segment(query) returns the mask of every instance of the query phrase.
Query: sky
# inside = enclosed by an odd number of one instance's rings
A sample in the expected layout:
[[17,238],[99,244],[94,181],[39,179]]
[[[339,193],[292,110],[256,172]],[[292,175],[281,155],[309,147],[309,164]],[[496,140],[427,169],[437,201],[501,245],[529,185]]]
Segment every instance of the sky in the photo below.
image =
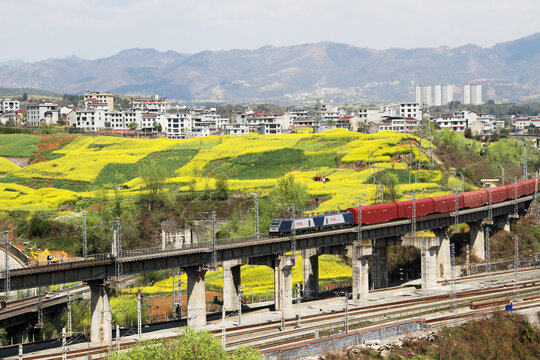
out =
[[540,32],[540,0],[283,0],[47,0],[0,0],[0,12],[2,20],[0,24],[0,62],[15,59],[38,61],[49,58],[59,58],[74,55],[87,59],[106,57],[128,48],[154,48],[161,51],[172,50],[182,53],[194,53],[206,50],[254,49],[267,45],[282,46],[327,41],[338,42],[371,49],[436,47],[441,46],[455,47],[471,43],[485,47]]

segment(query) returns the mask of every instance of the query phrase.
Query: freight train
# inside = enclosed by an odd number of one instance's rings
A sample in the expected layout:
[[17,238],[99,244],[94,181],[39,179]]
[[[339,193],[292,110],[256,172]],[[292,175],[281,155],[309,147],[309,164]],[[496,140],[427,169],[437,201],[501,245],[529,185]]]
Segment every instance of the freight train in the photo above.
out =
[[[295,218],[293,226],[293,219],[273,219],[269,226],[269,236],[285,236],[291,234],[294,225],[295,233],[299,234],[357,226],[359,222],[359,207],[351,207],[344,212]],[[489,204],[489,199],[491,191],[491,203],[493,204],[533,194],[538,190],[539,177],[507,185],[459,193],[457,197],[457,203],[458,209],[474,208]],[[361,207],[361,224],[368,225],[388,222],[393,220],[410,219],[413,215],[413,200],[371,205]],[[456,205],[456,195],[446,195],[436,197],[417,199],[415,205],[416,217],[421,217],[432,214],[441,213],[449,213],[455,211]]]

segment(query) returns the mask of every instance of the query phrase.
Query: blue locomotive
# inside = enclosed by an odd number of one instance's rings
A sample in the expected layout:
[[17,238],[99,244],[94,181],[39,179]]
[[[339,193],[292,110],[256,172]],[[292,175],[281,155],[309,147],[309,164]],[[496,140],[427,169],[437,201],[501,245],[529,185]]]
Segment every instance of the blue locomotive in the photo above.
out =
[[293,219],[276,219],[271,222],[269,226],[269,235],[274,236],[283,236],[291,234],[294,225],[295,234],[299,234],[322,231],[329,229],[337,229],[347,227],[355,226],[355,220],[353,214],[349,212],[345,212],[343,213],[338,213],[319,215],[308,217],[295,218],[293,226]]

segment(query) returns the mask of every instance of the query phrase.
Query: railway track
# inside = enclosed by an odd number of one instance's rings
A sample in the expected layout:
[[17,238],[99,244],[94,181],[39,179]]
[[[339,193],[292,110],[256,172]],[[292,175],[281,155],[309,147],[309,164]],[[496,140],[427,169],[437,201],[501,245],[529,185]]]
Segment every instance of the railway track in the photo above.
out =
[[[323,328],[338,330],[344,328],[344,310],[336,310],[324,313],[308,315],[301,317],[301,327],[295,327],[298,321],[294,318],[288,318],[284,320],[285,328],[281,329],[281,321],[275,321],[264,323],[239,326],[226,329],[225,335],[227,347],[231,350],[239,346],[253,346],[261,350],[271,349],[277,347],[314,339],[316,330]],[[359,328],[363,326],[370,326],[397,319],[393,317],[385,320],[380,314],[390,314],[394,311],[402,311],[408,308],[421,308],[426,305],[441,304],[441,309],[444,309],[444,304],[449,302],[449,295],[438,295],[433,296],[410,299],[348,309],[348,318],[351,328]],[[513,286],[501,285],[492,288],[462,291],[457,294],[458,299],[470,301],[474,299],[509,293],[513,290]],[[94,357],[104,357],[117,348],[114,340],[111,346],[100,346],[82,349],[74,349],[69,351],[67,358],[72,359]],[[464,321],[473,314],[489,313],[489,310],[473,311],[468,315],[463,314],[447,315],[442,317],[429,319],[430,323],[456,321],[460,319]],[[540,281],[525,281],[520,284],[522,293],[529,292],[536,292],[540,294]],[[25,356],[24,359],[39,360],[62,359],[61,351],[50,355],[37,355]],[[539,306],[536,302],[540,299],[540,295],[535,295],[524,299],[524,303],[515,309],[520,311],[525,306]],[[120,349],[126,349],[137,344],[137,341],[128,341],[120,344]],[[378,322],[369,322],[364,319],[373,316],[381,318]],[[222,329],[210,331],[217,337],[221,337]],[[162,339],[168,341],[177,336],[170,336]]]

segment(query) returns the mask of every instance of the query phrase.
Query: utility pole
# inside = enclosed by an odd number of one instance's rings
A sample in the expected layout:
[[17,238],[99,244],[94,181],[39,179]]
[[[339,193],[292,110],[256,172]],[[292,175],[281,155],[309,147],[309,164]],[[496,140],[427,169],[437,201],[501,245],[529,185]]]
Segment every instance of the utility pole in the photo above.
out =
[[137,294],[137,334],[140,340],[142,333],[142,320],[141,297],[141,293],[140,290]]
[[67,358],[67,348],[66,333],[66,329],[64,328],[62,328],[62,360],[66,360]]
[[117,352],[120,351],[120,327],[117,323],[116,325],[116,350]]
[[4,277],[4,288],[6,300],[9,296],[10,288],[10,278],[9,257],[9,232],[4,230],[3,235],[4,233],[5,256]]
[[86,211],[83,210],[82,212],[83,224],[83,257],[86,261],[87,257],[87,237],[86,218]]
[[114,241],[116,245],[116,262],[115,260],[116,267],[115,265],[116,275],[117,279],[121,277],[123,272],[123,266],[121,261],[120,260],[122,248],[121,243],[121,227],[120,218],[118,217],[117,216],[114,225]]
[[[39,287],[38,290],[38,321],[36,325],[36,327],[40,328],[41,330],[43,327],[43,305],[42,298],[41,287]],[[44,332],[43,335],[44,337]]]
[[238,294],[237,301],[238,299],[238,323],[239,327],[241,325],[242,311],[242,296],[243,292],[240,288],[240,290]]
[[487,224],[492,225],[493,223],[493,207],[492,190],[492,186],[490,185],[488,189],[488,193],[489,197],[488,202],[488,219]]
[[216,241],[216,212],[212,210],[211,214],[212,230],[212,267],[213,269],[217,269],[217,262]]
[[524,144],[524,164],[523,168],[524,174],[524,180],[527,180],[528,178],[528,166],[527,147],[525,141]]
[[292,223],[292,227],[291,231],[292,239],[291,249],[292,255],[295,255],[296,253],[296,216],[295,212],[296,212],[295,204],[293,203],[291,206]]
[[490,240],[490,234],[491,230],[488,226],[485,229],[485,248],[486,254],[485,252],[486,262],[487,283],[487,288],[491,287],[492,278],[491,273],[491,261]]
[[469,244],[466,244],[466,272],[468,277],[471,273],[470,262],[470,249]]
[[450,246],[451,262],[451,297],[450,312],[455,312],[457,309],[457,305],[456,301],[457,297],[455,283],[455,244],[451,242]]
[[455,232],[458,233],[459,233],[459,197],[458,188],[456,185],[455,192],[455,204],[454,218]]
[[298,283],[297,286],[297,316],[296,318],[297,322],[296,327],[300,327],[301,325],[301,283]]
[[256,235],[256,239],[259,239],[260,235],[259,224],[259,205],[258,198],[257,194],[254,194],[255,210],[255,225]]
[[347,292],[346,291],[344,296],[345,306],[345,333],[348,333],[349,331],[349,321],[348,296]]
[[280,329],[282,332],[285,331],[285,316],[283,302],[283,291],[281,288],[279,291],[279,299],[281,307],[281,329]]
[[[429,255],[425,252],[430,251],[426,249],[425,237],[422,237],[421,246],[421,273],[424,275],[424,274],[428,274],[429,269],[428,268],[428,260],[427,256]],[[421,281],[422,293],[426,294],[427,284],[427,276],[422,276]]]
[[502,178],[501,176],[502,182],[503,187],[505,184],[505,170],[503,166],[504,165],[499,164],[497,165],[501,168],[502,174]]
[[518,208],[518,201],[517,203],[518,195],[518,186],[517,177],[515,177],[514,186],[514,217],[517,218],[519,217]]
[[358,253],[359,246],[362,239],[362,199],[360,196],[358,199],[358,218],[357,233],[357,237],[355,242],[353,242],[353,264],[352,268],[353,272],[352,274],[353,278],[353,303],[358,306],[359,295],[358,290],[358,285],[360,273],[359,274]]
[[414,191],[413,190],[412,199],[412,210],[411,227],[411,231],[414,237],[417,233],[416,220],[416,195]]
[[518,284],[519,278],[519,242],[518,235],[515,235],[514,239],[515,245],[514,270],[514,286],[513,297],[513,301],[516,302],[520,300],[520,293]]
[[68,336],[71,336],[73,332],[72,329],[72,313],[70,296],[68,294],[67,311],[68,309],[67,320],[67,332]]

